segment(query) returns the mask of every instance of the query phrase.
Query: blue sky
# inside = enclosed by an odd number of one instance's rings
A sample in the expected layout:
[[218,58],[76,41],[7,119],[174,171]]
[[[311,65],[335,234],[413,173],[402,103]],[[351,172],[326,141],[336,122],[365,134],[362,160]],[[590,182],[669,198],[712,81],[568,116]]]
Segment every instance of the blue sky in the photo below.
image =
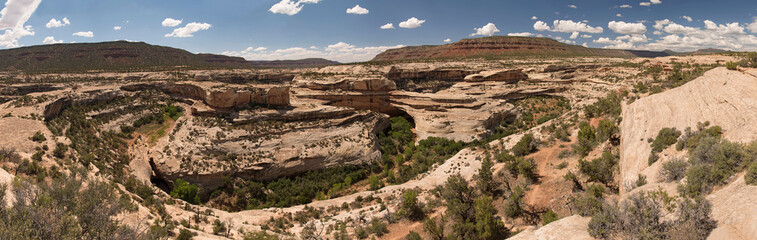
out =
[[[293,59],[309,57],[322,57],[345,62],[369,60],[376,54],[388,48],[429,44],[444,44],[447,39],[452,42],[465,38],[495,35],[517,35],[550,37],[570,44],[612,48],[687,51],[709,47],[737,50],[757,50],[757,25],[754,18],[757,14],[757,0],[694,1],[680,0],[483,0],[452,1],[430,0],[248,0],[242,1],[220,0],[5,0],[5,9],[0,21],[0,49],[49,43],[92,42],[119,40],[131,40],[186,49],[192,52],[219,53],[244,57],[251,60]],[[390,22],[393,28],[381,29]]]

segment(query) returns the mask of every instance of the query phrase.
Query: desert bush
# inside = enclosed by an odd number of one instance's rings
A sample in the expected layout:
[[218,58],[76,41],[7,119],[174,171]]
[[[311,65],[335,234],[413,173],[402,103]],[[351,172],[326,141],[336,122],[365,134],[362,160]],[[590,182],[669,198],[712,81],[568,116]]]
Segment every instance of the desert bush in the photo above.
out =
[[598,126],[596,130],[596,138],[599,142],[603,142],[609,139],[613,136],[619,133],[619,129],[615,124],[614,122],[609,120],[603,119],[604,120],[600,120]]
[[[135,232],[126,227],[120,226],[114,217],[125,210],[119,202],[116,191],[109,183],[90,180],[81,176],[76,169],[69,175],[62,175],[54,181],[35,184],[18,176],[12,190],[15,197],[15,203],[11,206],[0,204],[0,239],[135,239],[137,236]],[[6,202],[6,186],[0,186],[0,202]]]
[[607,185],[613,182],[615,169],[617,163],[616,156],[610,152],[606,150],[601,157],[590,161],[579,160],[579,170],[585,175],[589,177],[589,181],[593,181],[602,183]]
[[65,154],[68,150],[68,146],[62,143],[56,143],[56,147],[53,152],[53,156],[57,158],[61,158],[61,159],[65,157]]
[[715,137],[720,137],[722,134],[722,128],[718,126],[709,127],[710,123],[708,121],[703,123],[697,123],[697,131],[693,131],[689,128],[686,129],[684,134],[679,140],[676,146],[676,150],[680,151],[684,149],[691,149],[695,148],[702,138]]
[[753,161],[753,163],[749,165],[749,166],[744,177],[745,178],[745,182],[750,185],[757,185],[757,161]]
[[478,198],[475,202],[474,206],[476,231],[478,238],[483,240],[492,239],[504,239],[506,232],[506,230],[503,222],[496,217],[497,212],[492,203],[492,198],[485,195]]
[[729,70],[738,70],[739,64],[738,62],[727,62],[726,64],[726,68]]
[[536,167],[537,167],[532,158],[526,159],[522,157],[517,157],[512,160],[506,163],[505,168],[515,177],[521,176],[528,180],[532,182],[537,180],[538,176],[536,173]]
[[585,114],[587,118],[602,117],[600,116],[608,115],[613,117],[617,119],[622,111],[621,104],[622,99],[627,95],[627,92],[618,93],[614,92],[610,92],[606,97],[598,99],[598,101],[591,105],[586,106],[584,110]]
[[661,152],[665,149],[677,142],[682,133],[674,128],[662,128],[658,133],[658,134],[651,144],[652,152],[657,153]]
[[41,143],[45,141],[46,141],[46,137],[44,135],[41,131],[37,131],[30,139],[35,142]]
[[550,208],[549,210],[542,214],[541,218],[542,220],[542,224],[543,226],[555,221],[559,219],[558,215],[552,210]]
[[663,163],[660,171],[660,175],[664,181],[669,182],[673,181],[677,181],[681,179],[685,176],[687,167],[688,167],[688,163],[684,160],[679,158],[676,158],[669,161]]
[[571,195],[568,200],[570,208],[577,214],[584,216],[591,216],[601,211],[604,200],[603,199],[604,187],[596,184],[591,184],[585,192]]
[[714,137],[702,138],[695,148],[690,151],[689,156],[689,162],[692,166],[688,170],[686,174],[686,184],[679,186],[679,191],[690,196],[696,196],[709,193],[715,185],[724,183],[734,174],[744,169],[748,163],[752,160],[750,154],[746,151],[742,145],[718,138]]
[[181,229],[179,232],[178,236],[177,234],[176,240],[190,240],[194,238],[195,234],[190,231],[186,229]]
[[596,132],[594,128],[586,122],[581,122],[579,125],[579,131],[577,137],[577,141],[578,141],[574,147],[574,151],[580,156],[583,157],[587,155],[595,147],[597,143]]
[[249,232],[244,234],[243,239],[246,240],[278,240],[280,239],[277,235],[269,234],[265,231],[262,231],[258,232]]
[[522,206],[522,199],[524,196],[524,190],[520,186],[516,186],[511,192],[505,203],[504,210],[505,215],[512,218],[517,217],[523,214],[524,210]]
[[416,221],[424,218],[424,216],[422,204],[418,201],[417,197],[419,193],[414,190],[407,190],[402,194],[401,198],[400,207],[396,214],[400,217]]
[[535,151],[536,151],[539,141],[533,135],[533,134],[528,133],[530,134],[525,134],[520,140],[520,141],[515,144],[511,150],[512,153],[516,156],[525,156]]
[[378,218],[372,218],[369,228],[369,233],[373,234],[378,237],[382,237],[385,234],[389,232],[387,227],[387,223],[383,221]]
[[407,240],[422,240],[422,237],[418,233],[414,231],[410,231],[405,237],[404,239]]

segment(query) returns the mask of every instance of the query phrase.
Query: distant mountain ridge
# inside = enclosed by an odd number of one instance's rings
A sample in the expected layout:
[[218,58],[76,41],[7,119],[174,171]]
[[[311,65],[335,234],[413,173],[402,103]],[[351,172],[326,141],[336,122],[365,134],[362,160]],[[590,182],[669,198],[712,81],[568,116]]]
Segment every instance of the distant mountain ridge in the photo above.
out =
[[[498,36],[480,38],[464,39],[454,43],[443,45],[435,45],[413,46],[394,49],[390,49],[379,54],[371,61],[387,61],[410,60],[454,58],[489,57],[518,56],[593,56],[616,57],[658,57],[685,54],[690,53],[676,53],[652,51],[635,50],[602,49],[590,48],[562,43],[550,38],[526,37]],[[706,52],[716,53],[715,49],[708,49]]]
[[99,70],[143,69],[148,70],[167,67],[212,68],[256,68],[275,67],[279,68],[294,67],[305,67],[331,65],[339,63],[323,59],[313,59],[278,61],[248,61],[243,58],[211,54],[194,54],[182,49],[153,45],[142,42],[114,41],[116,42],[86,43],[58,44],[31,46],[12,49],[0,50],[0,70],[49,71],[59,71],[63,72]]

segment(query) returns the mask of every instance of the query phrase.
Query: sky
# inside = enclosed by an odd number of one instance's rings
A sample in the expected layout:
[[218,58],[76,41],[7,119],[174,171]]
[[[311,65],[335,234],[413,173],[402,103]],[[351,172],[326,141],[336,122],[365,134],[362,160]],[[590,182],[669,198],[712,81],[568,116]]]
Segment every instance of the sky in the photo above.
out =
[[757,1],[752,0],[505,0],[182,0],[1,0],[6,2],[0,14],[0,49],[55,43],[94,42],[121,40],[138,41],[184,49],[196,53],[212,53],[243,57],[249,60],[297,59],[318,57],[345,62],[368,61],[383,50],[405,46],[446,44],[466,38],[492,36],[528,36],[552,38],[565,43],[597,48],[690,51],[706,48],[716,48],[739,51],[757,51]]

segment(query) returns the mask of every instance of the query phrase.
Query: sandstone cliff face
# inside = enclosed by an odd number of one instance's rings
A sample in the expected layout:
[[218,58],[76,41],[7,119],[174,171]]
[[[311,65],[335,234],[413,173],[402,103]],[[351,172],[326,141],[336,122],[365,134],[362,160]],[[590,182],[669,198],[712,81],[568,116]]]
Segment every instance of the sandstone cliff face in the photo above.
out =
[[459,69],[401,69],[396,67],[392,67],[386,75],[387,78],[395,81],[404,80],[455,80],[459,81],[463,79],[468,75],[476,73],[478,71]]
[[467,82],[473,82],[494,81],[503,82],[511,84],[519,82],[519,81],[528,79],[528,74],[523,73],[521,69],[515,70],[502,70],[486,71],[476,74],[466,76],[464,80]]
[[647,162],[651,148],[647,139],[656,137],[660,129],[668,127],[674,127],[680,130],[690,127],[696,129],[696,123],[708,121],[713,125],[720,125],[724,130],[724,138],[739,142],[748,142],[757,139],[757,78],[751,75],[736,71],[730,71],[724,68],[716,68],[706,73],[701,77],[690,82],[680,87],[661,93],[642,98],[629,105],[623,107],[621,130],[621,159],[620,164],[622,181],[621,186],[621,192],[625,191],[623,183],[635,181],[639,173],[645,175],[650,183],[658,182],[658,170],[663,161],[658,161],[650,167]]
[[[150,150],[144,151],[136,157],[152,161],[156,174],[169,181],[181,178],[201,186],[207,191],[220,187],[225,176],[237,176],[251,179],[264,180],[337,166],[366,164],[381,158],[375,134],[385,128],[388,123],[386,116],[369,112],[346,111],[336,107],[320,107],[311,110],[306,105],[277,114],[275,110],[263,114],[249,113],[245,121],[239,121],[233,125],[206,126],[200,119],[190,117],[175,133],[173,140],[164,139]],[[168,154],[158,150],[166,147],[179,150]],[[276,123],[266,121],[288,119],[295,122]]]
[[289,87],[283,86],[257,87],[247,87],[243,89],[223,88],[207,88],[199,85],[189,84],[172,84],[156,83],[154,84],[141,84],[127,85],[120,88],[126,91],[140,91],[150,89],[158,90],[170,95],[185,98],[201,100],[205,102],[208,106],[215,108],[240,108],[252,105],[290,106],[289,91]]

